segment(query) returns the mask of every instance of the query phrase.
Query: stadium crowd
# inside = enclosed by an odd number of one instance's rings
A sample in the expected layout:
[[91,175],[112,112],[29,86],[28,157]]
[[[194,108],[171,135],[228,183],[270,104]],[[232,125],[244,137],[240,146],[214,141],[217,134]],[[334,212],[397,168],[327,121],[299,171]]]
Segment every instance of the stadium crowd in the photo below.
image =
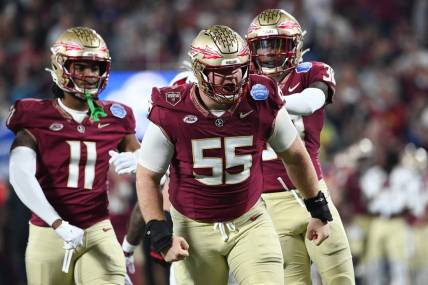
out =
[[[200,1],[192,0],[160,1],[103,0],[77,1],[30,0],[0,2],[0,119],[5,122],[10,105],[18,99],[29,97],[50,97],[50,75],[43,69],[49,65],[49,48],[58,35],[71,26],[82,25],[94,28],[103,36],[111,50],[112,70],[179,70],[181,62],[187,58],[186,52],[191,41],[200,29],[215,23],[227,25],[244,35],[253,16],[266,8],[282,8],[293,14],[307,32],[304,46],[309,49],[303,60],[323,60],[335,69],[337,88],[334,103],[328,106],[326,122],[322,136],[322,161],[330,191],[346,225],[355,260],[356,274],[360,284],[387,284],[370,282],[380,276],[405,279],[408,284],[422,284],[428,277],[428,263],[424,258],[428,253],[428,248],[422,237],[428,236],[428,176],[426,151],[428,147],[428,0],[281,0],[254,1],[242,0]],[[25,284],[25,267],[22,258],[25,247],[28,212],[13,194],[6,177],[0,177],[0,284]],[[116,202],[111,205],[124,215],[129,214],[135,198],[129,185],[118,184],[118,192],[112,194]],[[382,275],[376,266],[383,258],[389,261],[389,274]],[[398,257],[390,253],[398,245],[403,251]],[[403,236],[401,240],[389,241],[387,236]],[[385,226],[386,221],[393,223],[391,227],[379,229],[379,225]],[[379,236],[378,231],[389,233],[386,237]],[[399,173],[395,180],[396,171],[405,171],[406,175]]]

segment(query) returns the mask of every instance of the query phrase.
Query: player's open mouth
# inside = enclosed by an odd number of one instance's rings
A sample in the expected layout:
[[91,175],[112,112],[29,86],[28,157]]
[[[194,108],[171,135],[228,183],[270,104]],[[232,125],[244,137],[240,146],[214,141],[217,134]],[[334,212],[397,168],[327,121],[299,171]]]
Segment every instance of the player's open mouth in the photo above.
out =
[[225,92],[230,94],[231,93],[235,92],[236,88],[236,85],[233,83],[227,83],[223,85],[223,89]]
[[277,64],[275,60],[266,60],[268,61],[264,61],[260,62],[260,65],[265,68],[273,68],[277,67]]

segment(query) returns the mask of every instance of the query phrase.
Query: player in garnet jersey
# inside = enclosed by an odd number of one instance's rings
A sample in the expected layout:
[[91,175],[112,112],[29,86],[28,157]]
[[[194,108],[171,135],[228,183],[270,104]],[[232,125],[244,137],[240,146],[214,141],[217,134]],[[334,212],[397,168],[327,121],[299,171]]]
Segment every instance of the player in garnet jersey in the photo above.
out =
[[[141,211],[146,222],[146,234],[150,237],[153,247],[162,254],[166,261],[173,261],[174,275],[177,284],[226,284],[229,269],[240,284],[283,284],[281,248],[271,221],[260,199],[263,183],[261,172],[261,158],[264,145],[267,140],[285,162],[293,182],[299,185],[308,207],[314,217],[309,223],[308,230],[310,238],[320,244],[329,234],[328,224],[321,222],[332,220],[325,197],[319,189],[316,174],[309,157],[283,105],[275,81],[265,76],[248,75],[249,52],[245,42],[237,33],[225,26],[214,25],[200,32],[193,41],[190,52],[193,73],[197,79],[197,84],[186,84],[175,87],[154,88],[152,94],[152,108],[149,114],[150,123],[142,142],[137,166],[137,192]],[[169,165],[170,169],[169,195],[172,206],[173,233],[165,220],[157,184]]]
[[290,116],[304,143],[316,171],[320,189],[324,192],[329,202],[329,206],[333,216],[333,221],[330,225],[330,238],[324,242],[321,246],[317,247],[307,238],[306,227],[310,219],[310,215],[306,210],[298,195],[301,191],[300,187],[291,181],[282,163],[269,145],[263,153],[263,169],[264,193],[262,197],[272,218],[282,246],[284,262],[284,278],[286,284],[311,284],[310,269],[311,260],[315,263],[324,284],[355,284],[351,253],[346,235],[339,215],[334,205],[330,200],[327,188],[323,179],[319,158],[320,140],[320,133],[323,127],[325,105],[331,103],[335,90],[335,84],[334,73],[331,67],[324,63],[318,62],[302,62],[303,38],[303,33],[299,24],[293,16],[283,10],[277,9],[269,9],[257,15],[251,23],[246,37],[251,53],[252,65],[255,73],[267,75],[276,81],[281,89],[286,102],[285,107],[291,115]]
[[52,67],[51,74],[54,82],[53,91],[57,98],[46,100],[26,99],[18,100],[11,109],[6,125],[17,135],[11,147],[10,162],[10,181],[20,199],[33,213],[29,227],[29,240],[25,256],[28,284],[124,284],[125,274],[125,262],[124,257],[109,220],[107,193],[107,174],[109,167],[109,158],[118,173],[127,172],[136,166],[136,159],[133,152],[140,147],[135,135],[135,121],[131,108],[118,103],[98,100],[98,95],[106,86],[110,69],[110,56],[105,42],[94,30],[84,27],[74,27],[64,32],[53,45],[51,59]]

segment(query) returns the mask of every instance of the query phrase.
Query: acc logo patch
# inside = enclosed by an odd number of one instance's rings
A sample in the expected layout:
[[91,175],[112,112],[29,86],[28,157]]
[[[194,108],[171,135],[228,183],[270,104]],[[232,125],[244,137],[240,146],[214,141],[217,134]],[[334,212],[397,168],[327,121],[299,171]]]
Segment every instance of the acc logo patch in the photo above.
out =
[[113,116],[123,119],[127,114],[127,112],[125,108],[122,105],[115,103],[110,107],[110,110]]
[[198,120],[198,118],[194,115],[186,115],[183,119],[184,122],[190,124],[196,123]]
[[55,131],[59,131],[64,128],[63,124],[59,123],[52,123],[49,128],[50,130]]
[[312,63],[310,62],[303,62],[299,64],[298,64],[295,70],[296,70],[296,73],[305,73],[309,71],[312,67]]
[[267,99],[269,95],[269,91],[265,85],[259,84],[257,84],[253,86],[250,92],[251,97],[255,100],[258,101],[266,100]]
[[167,102],[173,106],[174,106],[181,101],[181,93],[179,92],[168,92],[166,93],[165,94],[165,98]]

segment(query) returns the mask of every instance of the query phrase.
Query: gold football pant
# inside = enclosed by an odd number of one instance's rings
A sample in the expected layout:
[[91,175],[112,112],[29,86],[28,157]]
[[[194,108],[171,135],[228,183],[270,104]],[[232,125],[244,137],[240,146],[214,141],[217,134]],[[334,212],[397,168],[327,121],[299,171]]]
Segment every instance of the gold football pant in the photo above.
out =
[[[371,222],[368,235],[366,264],[367,266],[366,283],[372,285],[382,285],[389,278],[390,284],[405,285],[409,284],[408,264],[410,249],[407,245],[411,239],[410,232],[403,217],[397,217],[393,218],[375,217]],[[386,263],[389,267],[389,277],[385,269]]]
[[62,267],[65,251],[63,248],[64,242],[55,232],[51,227],[41,227],[30,224],[29,233],[29,238],[25,256],[28,284],[33,285],[46,285],[89,284],[93,285],[104,284],[124,284],[125,270],[125,259],[120,245],[109,220],[105,220],[92,226],[85,230],[83,241],[84,245],[75,251],[70,265],[69,273],[62,272]]
[[251,210],[240,217],[226,223],[205,223],[186,218],[171,206],[171,215],[173,220],[174,234],[185,238],[189,244],[189,256],[183,260],[173,263],[176,285],[214,285],[227,284],[229,270],[231,271],[240,285],[279,285],[283,284],[282,271],[282,257],[280,245],[271,220],[262,202],[258,202]]
[[422,285],[427,284],[428,278],[428,244],[427,240],[428,234],[428,225],[427,224],[423,225],[419,225],[412,228],[412,236],[413,244],[412,253],[410,261],[410,270],[412,278],[411,284],[418,285]]
[[303,285],[312,284],[310,272],[311,260],[313,261],[325,285],[342,285],[355,284],[354,272],[349,244],[338,212],[331,200],[328,194],[325,184],[321,181],[322,190],[326,195],[333,218],[333,222],[329,222],[330,230],[330,236],[319,246],[315,246],[312,241],[306,239],[306,229],[310,219],[310,215],[306,208],[299,205],[298,201],[294,197],[290,191],[263,194],[262,197],[266,204],[267,210],[271,217],[280,240],[284,261],[284,283],[288,285]]

